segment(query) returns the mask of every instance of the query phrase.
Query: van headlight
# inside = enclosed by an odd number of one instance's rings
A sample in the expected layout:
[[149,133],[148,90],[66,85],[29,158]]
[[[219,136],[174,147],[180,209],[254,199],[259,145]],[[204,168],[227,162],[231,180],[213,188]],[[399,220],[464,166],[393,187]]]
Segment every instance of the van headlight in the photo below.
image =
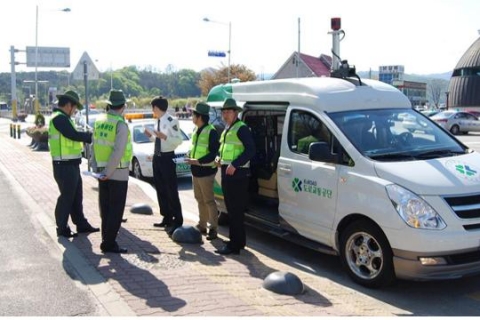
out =
[[411,227],[421,229],[435,229],[440,230],[445,228],[446,224],[437,212],[424,200],[410,191],[398,185],[388,185],[386,188],[389,198],[402,219]]

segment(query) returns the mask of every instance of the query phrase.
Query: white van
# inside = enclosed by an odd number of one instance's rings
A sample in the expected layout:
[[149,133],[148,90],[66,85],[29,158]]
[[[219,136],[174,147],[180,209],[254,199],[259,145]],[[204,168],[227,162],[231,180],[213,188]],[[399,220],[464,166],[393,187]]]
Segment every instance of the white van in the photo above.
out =
[[[227,97],[234,98],[244,108],[240,118],[251,128],[256,145],[256,155],[251,162],[252,172],[249,205],[245,218],[248,224],[325,253],[339,255],[348,273],[354,281],[368,287],[378,287],[390,284],[396,278],[422,280],[451,279],[480,273],[480,155],[463,144],[428,118],[413,109],[408,99],[394,87],[378,81],[348,78],[316,78],[288,79],[219,85],[211,90],[207,101],[213,108],[212,117]],[[216,200],[222,215],[228,214],[222,198],[220,174],[217,174],[215,188]],[[413,131],[405,125],[407,120],[418,124]]]

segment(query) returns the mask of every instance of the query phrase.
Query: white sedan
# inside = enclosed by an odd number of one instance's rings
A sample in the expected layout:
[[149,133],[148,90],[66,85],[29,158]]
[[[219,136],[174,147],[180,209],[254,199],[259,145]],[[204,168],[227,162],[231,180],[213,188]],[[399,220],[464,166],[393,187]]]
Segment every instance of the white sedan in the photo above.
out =
[[[154,144],[144,133],[144,128],[148,128],[153,131],[157,120],[155,119],[150,119],[146,120],[133,120],[129,124],[132,139],[133,153],[133,157],[130,166],[130,170],[135,178],[141,179],[144,178],[152,178],[153,176],[152,159],[153,161]],[[181,130],[183,137],[183,143],[175,149],[175,159],[177,176],[182,176],[191,174],[190,165],[185,162],[185,156],[189,149],[191,143],[189,137]]]

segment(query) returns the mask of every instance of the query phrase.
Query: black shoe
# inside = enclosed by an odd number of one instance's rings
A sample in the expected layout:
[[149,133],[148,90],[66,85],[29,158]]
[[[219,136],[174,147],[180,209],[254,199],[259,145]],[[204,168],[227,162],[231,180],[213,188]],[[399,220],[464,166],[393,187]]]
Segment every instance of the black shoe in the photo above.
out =
[[174,225],[176,224],[173,225],[168,228],[166,228],[166,231],[169,236],[172,236],[176,229],[178,229],[178,228],[182,226],[180,225]]
[[159,228],[163,227],[167,227],[171,224],[170,223],[164,220],[160,223],[154,223],[153,226],[155,227],[159,227]]
[[129,251],[125,248],[120,247],[117,245],[110,248],[105,248],[104,246],[100,245],[101,251],[105,253],[109,252],[114,253],[118,253],[118,254],[122,253],[126,253]]
[[126,223],[127,221],[127,219],[122,219],[122,223]]
[[208,240],[214,240],[218,238],[218,235],[216,230],[214,229],[210,229],[206,238]]
[[77,227],[77,233],[89,233],[98,232],[101,230],[98,228],[92,227],[92,226],[88,224],[88,225],[81,227]]
[[69,227],[67,229],[59,231],[61,230],[57,229],[57,236],[60,237],[70,238],[77,237],[77,234],[72,232]]
[[216,253],[223,255],[235,254],[236,255],[240,254],[240,250],[238,249],[232,249],[226,245],[221,248],[222,249],[215,250],[215,254]]

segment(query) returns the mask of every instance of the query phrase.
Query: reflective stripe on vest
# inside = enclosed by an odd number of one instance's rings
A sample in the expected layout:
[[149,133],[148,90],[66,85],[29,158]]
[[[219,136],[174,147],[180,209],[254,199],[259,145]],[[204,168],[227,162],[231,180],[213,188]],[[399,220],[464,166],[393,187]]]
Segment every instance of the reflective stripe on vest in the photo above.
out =
[[49,136],[48,143],[51,156],[54,161],[64,161],[68,160],[81,159],[82,155],[82,143],[78,141],[74,141],[67,138],[60,133],[53,124],[53,120],[58,116],[63,116],[68,117],[68,119],[73,128],[75,128],[73,120],[65,114],[59,111],[55,111],[52,116],[49,122]]
[[[190,158],[195,159],[200,159],[209,154],[209,142],[210,132],[217,129],[211,124],[207,124],[203,129],[200,134],[197,134],[198,128],[196,128],[192,135],[192,143],[189,152]],[[201,166],[215,167],[214,161],[208,163],[198,164]]]
[[[94,150],[95,158],[98,167],[106,167],[112,153],[113,153],[116,137],[118,123],[121,122],[125,123],[124,117],[110,114],[100,116],[95,122],[94,137]],[[128,128],[128,135],[127,144],[119,164],[116,168],[128,168],[133,154],[130,131]]]
[[[243,153],[245,149],[243,144],[238,137],[238,130],[243,126],[247,125],[241,121],[237,121],[230,129],[222,131],[221,139],[220,143],[221,143],[220,149],[221,165],[228,165],[232,163],[239,155]],[[240,167],[244,168],[248,168],[250,165],[250,161]]]

